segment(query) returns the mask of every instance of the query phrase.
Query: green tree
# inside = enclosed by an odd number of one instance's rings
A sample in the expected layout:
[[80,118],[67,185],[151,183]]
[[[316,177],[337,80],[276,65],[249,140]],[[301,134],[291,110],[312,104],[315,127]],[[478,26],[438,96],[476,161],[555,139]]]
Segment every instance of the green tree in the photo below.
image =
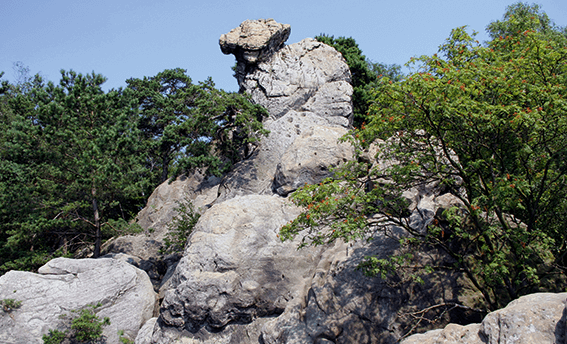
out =
[[559,27],[550,19],[546,13],[541,11],[541,7],[536,4],[531,4],[520,2],[508,6],[502,21],[494,21],[487,26],[487,31],[492,39],[509,36],[515,36],[527,30],[532,30],[547,36],[553,36],[556,38],[566,33],[566,28]]
[[351,73],[351,83],[353,87],[353,97],[352,95],[354,118],[353,123],[355,127],[359,127],[366,119],[369,107],[369,102],[371,99],[371,89],[376,86],[379,77],[386,76],[395,81],[402,79],[401,66],[394,64],[390,65],[372,62],[365,57],[355,40],[351,37],[340,37],[336,38],[323,34],[315,37],[317,40],[333,47],[344,56]]
[[143,132],[146,144],[149,150],[148,163],[150,170],[159,170],[154,182],[159,183],[198,167],[206,167],[211,174],[222,174],[234,163],[244,157],[241,151],[248,143],[254,142],[267,132],[262,129],[261,119],[268,114],[261,106],[251,104],[245,96],[235,93],[229,93],[216,89],[211,79],[195,85],[183,69],[164,70],[155,76],[127,80],[128,88],[134,91],[139,103],[140,115],[139,128]]
[[[8,236],[3,247],[7,257],[19,256],[34,259],[61,248],[60,254],[77,245],[94,242],[94,257],[99,256],[104,229],[117,228],[117,224],[124,224],[131,214],[143,205],[142,185],[145,181],[141,160],[141,142],[131,96],[126,92],[113,90],[106,93],[100,88],[105,78],[95,73],[86,75],[62,71],[62,78],[58,86],[50,82],[46,85],[37,84],[29,92],[16,94],[10,102],[15,115],[14,121],[9,125],[9,135],[2,149],[2,161],[4,170],[10,173],[2,176],[2,184],[8,191],[1,203],[9,209],[21,208],[17,216],[6,214],[10,219],[1,225]],[[28,260],[21,262],[24,266],[32,262]],[[16,267],[5,263],[5,268]]]
[[[558,291],[564,283],[563,272],[566,268],[567,238],[567,175],[567,100],[567,44],[561,28],[550,32],[538,29],[537,22],[521,31],[501,37],[493,24],[494,39],[482,45],[462,28],[456,28],[437,54],[414,59],[409,63],[417,65],[418,71],[397,83],[384,76],[374,92],[370,124],[352,132],[348,138],[358,150],[359,158],[346,164],[335,172],[335,177],[319,185],[303,187],[292,196],[293,201],[306,209],[296,220],[282,228],[281,237],[288,240],[307,228],[304,244],[324,244],[338,239],[353,240],[377,229],[387,234],[392,225],[404,228],[408,234],[400,241],[402,253],[385,260],[370,256],[360,266],[369,274],[393,275],[416,266],[417,253],[432,248],[443,250],[453,259],[455,269],[462,272],[483,296],[485,308],[493,310],[524,294],[542,290]],[[448,209],[431,219],[425,230],[411,225],[404,190],[434,183],[459,199],[462,205]],[[373,164],[362,153],[372,141],[379,147],[377,159],[390,161],[388,166]],[[504,23],[498,23],[499,28],[511,26],[510,18],[517,18],[512,5]],[[434,267],[425,267],[419,273],[431,272]]]

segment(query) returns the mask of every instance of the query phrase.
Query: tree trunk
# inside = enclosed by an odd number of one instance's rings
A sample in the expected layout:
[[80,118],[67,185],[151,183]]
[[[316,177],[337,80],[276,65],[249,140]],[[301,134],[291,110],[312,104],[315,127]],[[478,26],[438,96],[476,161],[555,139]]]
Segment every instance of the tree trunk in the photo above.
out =
[[101,229],[99,211],[98,204],[96,196],[96,189],[94,186],[92,189],[92,194],[93,198],[92,201],[94,217],[95,231],[96,231],[95,236],[95,245],[93,254],[93,258],[97,258],[100,256],[101,246]]
[[167,155],[162,157],[162,173],[161,177],[160,184],[167,180],[168,179],[168,175],[169,159]]

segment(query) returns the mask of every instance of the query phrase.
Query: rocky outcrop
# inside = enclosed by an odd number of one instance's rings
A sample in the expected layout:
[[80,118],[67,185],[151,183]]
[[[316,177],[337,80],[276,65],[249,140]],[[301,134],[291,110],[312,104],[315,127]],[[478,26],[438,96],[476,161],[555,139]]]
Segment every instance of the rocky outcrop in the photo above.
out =
[[111,324],[105,327],[103,334],[106,338],[107,343],[118,343],[118,330],[124,331],[125,338],[134,339],[142,325],[153,316],[156,303],[156,295],[146,273],[129,264],[113,259],[77,259],[57,258],[42,266],[37,273],[18,271],[11,271],[0,277],[0,299],[15,299],[22,302],[21,307],[0,316],[0,343],[43,343],[42,336],[48,333],[50,329],[67,330],[74,311],[92,305],[102,304],[95,311],[100,318],[109,317]]
[[143,228],[144,234],[122,236],[108,242],[103,248],[103,254],[107,257],[123,260],[145,271],[149,275],[156,292],[168,278],[164,278],[171,274],[181,256],[176,254],[165,256],[159,252],[164,246],[164,238],[168,232],[167,225],[178,214],[176,209],[181,201],[191,201],[196,211],[202,213],[214,202],[217,196],[220,178],[212,176],[207,178],[198,171],[188,176],[183,175],[173,181],[166,181],[156,188],[148,200],[146,207],[140,211],[136,218],[137,223]]
[[442,329],[430,331],[423,334],[414,335],[404,340],[401,344],[518,344],[557,344],[566,342],[567,335],[566,331],[567,311],[565,305],[567,298],[567,293],[539,293],[525,296],[511,302],[507,307],[488,314],[480,324],[472,324],[465,326],[451,324]]
[[[296,217],[300,211],[283,198],[304,184],[318,183],[331,175],[333,169],[353,157],[353,148],[347,143],[340,143],[338,139],[347,133],[352,115],[350,73],[342,56],[331,47],[311,39],[275,49],[272,55],[248,61],[242,58],[247,37],[239,36],[238,48],[227,49],[236,53],[241,73],[238,78],[242,90],[250,94],[253,101],[266,107],[271,115],[263,124],[270,132],[250,157],[238,164],[220,183],[217,197],[210,208],[204,212],[188,241],[186,249],[169,282],[160,291],[164,296],[159,317],[145,327],[136,343],[324,343],[329,341],[339,343],[367,342],[396,343],[403,331],[396,313],[404,307],[417,307],[456,298],[457,279],[447,274],[430,280],[423,287],[415,286],[410,288],[430,291],[423,294],[410,292],[379,279],[368,278],[355,268],[367,254],[384,257],[397,247],[397,240],[377,235],[370,245],[337,243],[333,245],[297,250],[301,237],[294,242],[281,243],[277,236],[280,227]],[[432,184],[424,189],[406,193],[414,209],[412,224],[425,227],[445,200]],[[254,28],[266,25],[265,21],[254,22]],[[438,283],[444,277],[448,282]],[[375,159],[370,152],[368,159]]]
[[[250,158],[237,164],[232,172],[224,178],[219,188],[218,202],[240,195],[255,194],[271,194],[282,185],[273,183],[278,164],[293,142],[306,132],[312,131],[314,127],[330,127],[334,130],[349,128],[352,117],[352,105],[351,101],[352,91],[350,71],[342,55],[331,47],[312,39],[306,39],[298,43],[282,47],[271,55],[253,63],[240,60],[237,76],[241,90],[251,95],[253,101],[265,107],[271,115],[264,122],[264,127],[270,131],[270,135],[262,140],[259,146]],[[241,47],[246,47],[246,37],[239,42]],[[264,21],[257,21],[255,25],[263,25]],[[320,148],[312,146],[312,151]],[[266,32],[270,31],[269,27],[265,27]],[[294,154],[291,150],[288,154]]]
[[[289,301],[301,295],[301,285],[311,276],[316,265],[320,258],[320,249],[297,251],[297,243],[282,243],[278,237],[279,228],[297,216],[300,211],[285,200],[275,196],[261,195],[250,195],[237,197],[215,205],[201,217],[172,279],[172,289],[166,292],[161,308],[160,319],[165,325],[187,330],[193,333],[208,331],[217,331],[229,324],[248,324],[258,318],[276,316],[282,313]],[[157,343],[163,339],[154,338]]]

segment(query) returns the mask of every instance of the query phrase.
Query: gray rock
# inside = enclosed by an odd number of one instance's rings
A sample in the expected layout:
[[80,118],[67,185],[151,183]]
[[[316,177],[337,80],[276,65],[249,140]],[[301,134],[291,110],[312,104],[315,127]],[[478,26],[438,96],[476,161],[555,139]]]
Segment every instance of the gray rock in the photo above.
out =
[[565,302],[567,298],[567,293],[538,293],[524,296],[513,301],[503,309],[488,314],[481,324],[479,331],[482,337],[487,338],[489,344],[504,343],[524,344],[533,343],[546,344],[565,343],[565,323],[566,319]]
[[266,107],[271,117],[279,118],[291,110],[300,111],[306,111],[325,118],[330,117],[332,121],[345,127],[349,125],[352,112],[351,98],[352,94],[351,77],[349,68],[341,54],[331,47],[315,40],[307,38],[296,44],[285,46],[264,62],[260,63],[239,81],[241,88],[251,95],[254,102]]
[[567,293],[537,293],[535,294],[527,295],[513,301],[504,308],[488,314],[481,324],[473,324],[466,326],[451,324],[442,329],[411,336],[404,340],[402,344],[455,344],[459,343],[474,344],[552,344],[565,343],[566,335],[566,313],[565,302],[567,298]]
[[272,19],[261,19],[259,20],[246,20],[238,27],[225,34],[221,35],[219,42],[221,50],[224,54],[234,54],[239,63],[253,64],[264,60],[282,47],[292,31],[289,24],[281,24]]
[[[210,332],[205,329],[202,329],[195,333],[192,333],[188,336],[179,337],[177,333],[171,332],[165,334],[169,342],[173,344],[233,344],[256,343],[260,343],[261,331],[264,324],[271,319],[269,318],[259,318],[248,324],[239,324],[233,323],[228,325],[220,332]],[[150,338],[148,341],[142,341],[142,339],[139,335],[140,341],[136,340],[136,344],[148,344],[153,343]]]
[[[396,237],[390,238],[377,234],[369,244],[359,242],[347,244],[339,242],[333,247],[325,251],[313,276],[304,290],[303,296],[290,301],[284,313],[264,326],[262,334],[263,344],[300,343],[310,344],[317,343],[367,343],[396,344],[409,326],[408,320],[399,316],[416,308],[423,308],[433,303],[442,302],[443,298],[456,300],[457,296],[455,292],[459,287],[457,276],[450,273],[433,274],[425,279],[425,285],[408,282],[392,284],[378,277],[368,277],[356,268],[365,256],[372,255],[382,258],[394,252],[397,247]],[[436,254],[436,263],[442,264],[443,257]]]
[[137,215],[136,220],[139,225],[144,229],[152,232],[150,237],[161,240],[167,231],[167,225],[177,214],[175,210],[179,202],[185,199],[193,202],[195,209],[203,211],[216,199],[218,191],[218,185],[221,179],[217,177],[210,177],[206,178],[200,172],[196,172],[189,176],[181,176],[172,182],[166,181],[156,188],[152,194],[148,199],[146,207]]
[[156,188],[149,198],[146,206],[138,214],[136,220],[146,233],[118,237],[106,243],[103,247],[102,252],[105,257],[112,257],[124,260],[145,271],[149,276],[156,291],[160,288],[167,273],[179,260],[180,256],[165,257],[159,252],[164,244],[164,238],[168,232],[167,225],[178,214],[176,210],[179,201],[190,200],[193,204],[196,211],[203,212],[214,202],[217,196],[220,178],[216,177],[205,178],[202,174],[196,172],[189,176],[181,176],[173,182],[166,181]]
[[420,334],[412,335],[402,342],[404,344],[460,344],[486,344],[482,337],[480,337],[479,330],[480,324],[471,324],[464,326],[456,324],[449,324],[443,329],[432,330],[427,332],[424,334]]
[[158,319],[157,317],[153,317],[146,321],[140,330],[139,330],[135,339],[135,344],[151,344],[151,338]]
[[228,325],[248,324],[259,318],[276,316],[282,313],[288,302],[301,294],[301,287],[311,276],[319,258],[321,249],[297,250],[297,242],[281,243],[278,237],[279,228],[297,215],[300,210],[278,197],[263,195],[249,195],[231,199],[215,205],[202,216],[189,240],[189,244],[175,272],[172,285],[176,288],[166,292],[160,311],[160,320],[163,324],[162,329],[157,331],[153,340],[157,343],[168,343],[176,337],[166,334],[174,328],[178,337],[183,330],[189,331],[188,337],[203,336],[202,332],[216,332]]
[[338,127],[330,127],[314,126],[302,133],[288,148],[282,157],[280,162],[277,166],[274,182],[274,188],[279,195],[286,196],[305,184],[316,184],[320,182],[324,179],[332,176],[331,169],[353,158],[354,148],[347,142],[342,143],[338,140],[347,133],[346,129]]
[[250,94],[254,102],[267,108],[270,116],[263,124],[270,132],[269,136],[262,139],[259,146],[250,158],[237,164],[232,172],[224,178],[219,188],[217,203],[238,195],[257,194],[270,194],[274,192],[273,184],[277,166],[283,155],[296,138],[315,126],[322,126],[338,128],[349,128],[352,118],[352,87],[350,83],[350,71],[341,54],[331,47],[312,39],[306,39],[298,43],[283,47],[264,61],[249,68],[238,81],[242,90]]
[[0,299],[10,298],[22,301],[22,307],[12,311],[9,315],[0,317],[0,343],[43,343],[42,336],[52,329],[65,330],[72,315],[72,310],[81,309],[89,305],[103,304],[95,311],[99,317],[110,317],[111,324],[105,327],[103,333],[109,343],[118,343],[118,331],[123,330],[127,338],[135,338],[141,326],[153,315],[156,302],[156,296],[148,277],[143,271],[121,261],[107,258],[74,260],[66,258],[56,258],[40,268],[38,273],[11,271],[0,277]]
[[216,202],[221,202],[232,197],[253,194],[274,194],[273,186],[277,166],[283,155],[287,149],[297,137],[314,126],[329,126],[328,121],[321,117],[313,116],[306,112],[301,112],[291,111],[282,117],[275,120],[271,118],[266,121],[264,125],[270,132],[269,136],[262,139],[260,145],[251,158],[240,162],[235,166],[234,170],[224,177],[219,187],[219,196]]

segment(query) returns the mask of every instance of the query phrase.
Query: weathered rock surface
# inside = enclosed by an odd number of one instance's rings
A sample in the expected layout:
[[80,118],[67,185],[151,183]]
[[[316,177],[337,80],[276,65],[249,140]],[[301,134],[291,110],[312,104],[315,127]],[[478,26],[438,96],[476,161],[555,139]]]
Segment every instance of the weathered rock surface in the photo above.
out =
[[451,324],[445,328],[411,336],[404,340],[403,344],[522,344],[554,344],[565,343],[566,338],[567,312],[565,305],[567,298],[567,293],[537,293],[524,296],[511,302],[507,307],[488,314],[481,323],[462,326]]
[[166,181],[156,188],[149,198],[146,206],[136,217],[137,222],[146,232],[141,234],[121,236],[106,244],[103,248],[103,254],[107,257],[112,257],[123,260],[145,271],[149,276],[156,291],[160,288],[168,271],[172,270],[181,256],[174,255],[165,257],[159,252],[164,244],[164,238],[167,233],[167,224],[178,214],[176,210],[179,201],[190,200],[193,204],[196,211],[203,212],[214,202],[217,196],[220,178],[216,177],[205,178],[202,174],[196,172],[189,176],[181,176],[173,182]]
[[[399,281],[395,285],[381,279],[368,277],[355,268],[367,256],[375,256],[383,259],[398,248],[398,238],[404,234],[404,230],[393,227],[389,237],[377,232],[371,242],[357,242],[347,244],[340,242],[325,250],[303,296],[290,301],[284,313],[265,325],[262,332],[262,339],[265,344],[299,343],[309,344],[316,343],[397,343],[401,337],[408,329],[409,323],[403,314],[435,304],[446,302],[460,302],[458,290],[462,288],[458,273],[448,271],[435,273],[426,277],[423,285],[416,283]],[[439,189],[425,187],[420,190],[416,189],[406,195],[414,207],[411,217],[416,227],[424,226],[432,220],[436,209],[452,204],[457,199],[446,194],[439,195]],[[423,254],[423,263],[441,265],[453,262],[447,257],[434,251]]]
[[333,48],[316,40],[307,38],[296,44],[285,46],[267,60],[254,66],[239,83],[242,89],[251,95],[254,102],[265,107],[273,118],[279,118],[291,110],[308,112],[314,115],[324,117],[330,122],[346,127],[350,124],[349,119],[352,113],[351,95],[352,91],[350,71],[342,55]]
[[136,219],[138,224],[145,230],[153,229],[153,237],[160,239],[167,233],[166,229],[167,225],[177,213],[174,209],[177,207],[179,201],[185,200],[191,200],[196,210],[204,211],[216,199],[218,191],[218,185],[220,182],[220,178],[214,177],[209,177],[205,178],[201,173],[197,172],[189,176],[181,176],[172,182],[166,181],[156,188],[152,194],[148,199],[146,207],[138,214]]
[[78,259],[56,258],[40,268],[38,273],[11,271],[0,277],[0,299],[10,298],[22,301],[21,308],[15,309],[9,314],[3,314],[0,318],[0,343],[43,343],[42,336],[52,329],[66,330],[73,313],[71,311],[91,305],[102,304],[96,311],[99,317],[110,317],[111,324],[105,328],[103,333],[108,343],[119,343],[117,332],[123,330],[126,338],[134,339],[142,325],[152,317],[156,303],[156,296],[149,279],[145,272],[119,260],[109,259]]
[[[174,274],[172,285],[176,288],[166,291],[159,318],[165,325],[194,333],[197,337],[204,336],[207,331],[217,331],[229,324],[247,324],[258,318],[276,316],[282,313],[288,302],[301,294],[301,286],[312,274],[319,259],[320,249],[297,250],[297,243],[281,243],[277,234],[280,227],[298,215],[299,210],[278,196],[259,195],[249,195],[234,198],[215,205],[202,216],[189,240],[189,244]],[[159,333],[153,340],[158,343],[166,342]]]
[[219,42],[221,49],[224,54],[234,54],[238,62],[252,64],[266,59],[283,46],[286,40],[288,39],[291,32],[291,28],[289,24],[281,24],[272,19],[262,19],[258,20],[246,20],[238,27],[225,34],[221,35]]
[[254,102],[267,108],[270,116],[264,123],[264,127],[270,131],[270,135],[262,140],[259,146],[250,158],[238,164],[232,172],[224,178],[219,188],[217,203],[238,195],[257,194],[274,194],[273,183],[277,166],[290,145],[301,135],[315,126],[341,128],[348,128],[352,118],[352,105],[351,101],[352,91],[350,71],[342,55],[331,47],[312,39],[306,39],[300,42],[282,48],[261,62],[253,64],[240,63],[242,73],[237,75],[241,89],[251,95]]
[[302,133],[288,148],[282,157],[277,167],[274,182],[274,188],[277,193],[283,196],[286,196],[305,184],[315,184],[332,175],[330,169],[336,167],[352,158],[354,154],[354,148],[348,143],[340,143],[339,139],[347,133],[346,129],[339,127],[330,127],[314,126]]

